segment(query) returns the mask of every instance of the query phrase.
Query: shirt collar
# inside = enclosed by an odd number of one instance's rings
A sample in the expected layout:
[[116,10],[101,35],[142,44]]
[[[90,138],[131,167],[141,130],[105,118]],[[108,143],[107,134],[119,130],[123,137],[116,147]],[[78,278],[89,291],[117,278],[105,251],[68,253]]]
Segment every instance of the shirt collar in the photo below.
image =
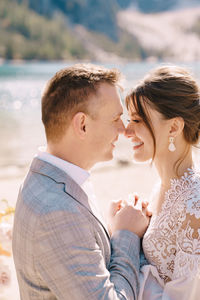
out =
[[44,147],[39,147],[38,152],[36,156],[39,159],[47,162],[57,167],[62,170],[66,173],[80,186],[82,186],[86,181],[89,178],[90,174],[89,172],[81,168],[80,167],[69,162],[59,158],[51,154],[46,152],[46,148]]

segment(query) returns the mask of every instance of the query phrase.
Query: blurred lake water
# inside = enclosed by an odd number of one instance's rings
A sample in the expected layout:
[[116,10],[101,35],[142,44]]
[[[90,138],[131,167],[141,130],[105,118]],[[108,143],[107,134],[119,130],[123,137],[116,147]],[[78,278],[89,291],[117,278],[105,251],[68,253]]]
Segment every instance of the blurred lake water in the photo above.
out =
[[[0,167],[2,171],[0,177],[15,176],[29,164],[38,147],[45,144],[45,138],[43,126],[41,120],[40,104],[42,91],[47,81],[60,69],[72,64],[63,62],[55,63],[42,63],[32,62],[34,63],[12,64],[4,64],[0,65],[0,139],[1,143],[0,150]],[[147,62],[131,63],[124,64],[120,63],[117,65],[104,65],[108,68],[114,67],[119,69],[125,75],[126,81],[125,83],[127,88],[133,87],[139,79],[140,79],[150,70],[160,64]],[[192,72],[198,81],[200,78],[200,61],[183,65]],[[125,139],[121,138],[117,148],[118,154],[118,158],[124,159],[128,154]],[[180,62],[176,64],[183,66]]]

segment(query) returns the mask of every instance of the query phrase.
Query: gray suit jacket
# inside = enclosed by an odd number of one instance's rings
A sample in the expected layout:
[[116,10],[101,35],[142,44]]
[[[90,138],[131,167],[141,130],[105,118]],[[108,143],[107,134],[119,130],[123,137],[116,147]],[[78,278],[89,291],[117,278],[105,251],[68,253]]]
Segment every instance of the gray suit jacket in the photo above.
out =
[[138,237],[129,231],[118,231],[110,238],[106,229],[92,212],[88,202],[88,197],[80,187],[64,172],[51,164],[35,158],[32,163],[30,170],[20,190],[16,207],[13,234],[13,253],[21,297],[21,300],[83,300],[106,299],[137,299],[139,264],[139,254],[140,242]]

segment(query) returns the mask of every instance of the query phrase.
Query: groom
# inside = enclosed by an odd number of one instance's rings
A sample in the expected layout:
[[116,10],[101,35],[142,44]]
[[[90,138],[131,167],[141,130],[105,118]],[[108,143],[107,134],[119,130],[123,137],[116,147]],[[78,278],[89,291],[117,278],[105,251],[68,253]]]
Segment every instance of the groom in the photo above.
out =
[[121,117],[123,111],[117,88],[119,73],[115,70],[111,70],[92,65],[75,65],[57,72],[49,82],[42,98],[42,119],[45,129],[47,141],[47,149],[39,152],[33,160],[28,174],[20,190],[16,207],[13,235],[13,252],[20,292],[21,300],[85,300],[108,299],[137,299],[138,283],[140,239],[146,230],[149,221],[145,214],[126,203],[122,206],[119,201],[112,204],[109,221],[110,235],[105,224],[95,207],[90,187],[88,170],[97,162],[113,159],[113,150],[119,134],[124,132],[124,126]]

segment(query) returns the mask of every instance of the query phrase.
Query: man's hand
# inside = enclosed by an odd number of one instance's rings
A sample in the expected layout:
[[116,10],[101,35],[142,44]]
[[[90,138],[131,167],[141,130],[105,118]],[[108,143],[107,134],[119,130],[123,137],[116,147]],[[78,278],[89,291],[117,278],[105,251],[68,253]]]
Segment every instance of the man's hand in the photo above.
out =
[[144,202],[141,205],[141,209],[137,207],[138,197],[136,197],[134,205],[121,200],[117,201],[112,201],[110,205],[108,220],[108,225],[111,236],[115,231],[120,230],[128,230],[136,234],[141,238],[144,234],[148,226],[151,214],[152,213],[148,211],[147,206],[148,208],[148,203]]

